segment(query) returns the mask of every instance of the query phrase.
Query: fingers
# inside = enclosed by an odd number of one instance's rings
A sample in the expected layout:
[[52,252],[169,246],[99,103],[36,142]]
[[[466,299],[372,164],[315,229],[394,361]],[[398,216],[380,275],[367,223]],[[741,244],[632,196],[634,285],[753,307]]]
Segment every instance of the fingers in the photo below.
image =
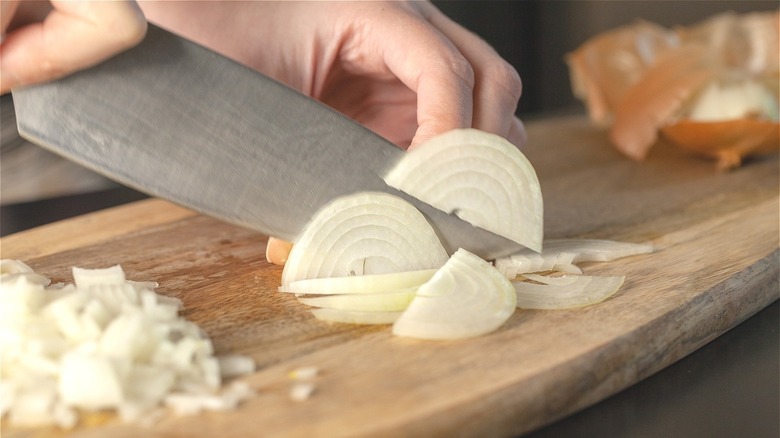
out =
[[52,1],[53,8],[43,21],[23,26],[6,35],[0,47],[0,92],[4,93],[15,87],[54,79],[101,62],[116,53],[141,42],[146,31],[146,22],[135,1],[62,1]]
[[[450,19],[430,5],[428,21],[448,37],[474,69],[473,112],[471,127],[500,135],[507,138],[518,146],[523,146],[525,142],[523,125],[514,116],[522,91],[522,82],[516,70],[507,62],[488,44],[480,38]],[[522,144],[515,143],[522,141]]]
[[527,133],[524,126],[523,122],[517,117],[512,117],[513,121],[510,125],[509,133],[506,137],[509,141],[519,148],[523,148],[527,143]]
[[[471,126],[472,118],[474,75],[472,67],[450,40],[416,12],[400,8],[379,9],[381,16],[372,11],[374,15],[365,17],[365,26],[360,32],[366,34],[365,38],[356,38],[356,52],[365,51],[367,46],[374,46],[382,50],[380,60],[393,76],[417,94],[417,130],[412,141],[412,147],[433,136],[449,130]],[[387,40],[388,36],[393,37],[392,41]]]

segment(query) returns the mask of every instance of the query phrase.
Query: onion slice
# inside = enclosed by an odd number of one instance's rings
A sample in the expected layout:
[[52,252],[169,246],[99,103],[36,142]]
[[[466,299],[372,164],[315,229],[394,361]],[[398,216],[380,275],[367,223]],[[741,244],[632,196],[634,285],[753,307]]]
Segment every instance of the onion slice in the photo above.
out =
[[557,277],[547,277],[538,275],[528,274],[525,278],[546,284],[537,284],[519,281],[512,282],[517,295],[517,307],[528,309],[563,309],[581,307],[601,302],[611,296],[619,290],[625,280],[624,276],[607,277],[578,275]]
[[323,321],[339,323],[371,325],[378,325],[391,324],[399,318],[402,313],[401,311],[367,311],[347,310],[327,308],[312,309],[312,314],[318,319]]
[[544,249],[541,254],[528,250],[522,250],[514,254],[495,260],[495,267],[511,280],[520,274],[548,271],[558,271],[570,273],[577,273],[581,272],[575,264],[585,262],[603,262],[625,257],[653,252],[653,246],[648,244],[641,244],[595,239],[558,239],[544,241]]
[[384,274],[373,274],[358,276],[317,278],[295,281],[279,287],[279,291],[300,294],[369,294],[389,292],[401,289],[414,288],[421,285],[430,279],[437,269],[422,270]]
[[423,215],[411,204],[393,195],[375,192],[361,192],[336,199],[317,213],[294,244],[282,274],[282,285],[286,286],[295,281],[314,278],[355,276],[440,268],[446,261],[448,256],[437,235]]
[[412,338],[443,340],[473,337],[492,332],[504,323],[514,312],[516,305],[516,294],[510,282],[490,264],[477,256],[460,248],[432,278],[418,289],[417,295],[408,307],[393,325],[393,334]]
[[343,310],[364,311],[373,311],[392,312],[405,310],[415,296],[416,287],[412,289],[402,290],[391,292],[385,292],[370,294],[352,294],[332,295],[312,297],[302,297],[298,299],[300,303],[315,307]]
[[388,184],[443,211],[454,214],[473,225],[493,232],[537,251],[541,250],[543,231],[543,201],[538,178],[531,164],[518,148],[500,136],[473,129],[458,129],[449,131],[433,138],[406,153],[398,163],[384,178]]

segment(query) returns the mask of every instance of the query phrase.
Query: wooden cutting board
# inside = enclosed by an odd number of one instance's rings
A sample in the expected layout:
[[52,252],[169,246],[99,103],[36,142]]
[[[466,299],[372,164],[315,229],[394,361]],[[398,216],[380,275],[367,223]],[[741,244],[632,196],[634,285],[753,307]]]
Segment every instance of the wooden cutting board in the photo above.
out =
[[[525,152],[537,169],[545,198],[547,238],[587,237],[654,243],[658,252],[584,267],[586,274],[627,276],[625,284],[615,296],[600,304],[578,310],[542,311],[519,310],[500,330],[484,337],[456,342],[433,342],[394,338],[387,326],[365,327],[318,322],[294,297],[276,292],[282,270],[264,261],[266,237],[154,199],[99,212],[2,238],[2,258],[18,258],[57,281],[71,281],[70,266],[103,267],[121,263],[129,279],[159,281],[159,292],[184,300],[184,315],[204,327],[220,353],[233,352],[253,356],[260,368],[246,379],[259,393],[236,411],[187,417],[167,417],[150,428],[120,423],[111,416],[92,417],[76,429],[56,436],[166,437],[345,436],[505,436],[532,430],[590,405],[666,367],[778,299],[779,179],[778,154],[748,161],[744,167],[728,173],[661,142],[646,162],[636,163],[623,158],[608,145],[605,135],[577,116],[528,123],[530,143]],[[318,366],[315,394],[306,402],[290,400],[289,371],[302,366]],[[3,426],[3,437],[49,436],[54,430],[11,429]]]

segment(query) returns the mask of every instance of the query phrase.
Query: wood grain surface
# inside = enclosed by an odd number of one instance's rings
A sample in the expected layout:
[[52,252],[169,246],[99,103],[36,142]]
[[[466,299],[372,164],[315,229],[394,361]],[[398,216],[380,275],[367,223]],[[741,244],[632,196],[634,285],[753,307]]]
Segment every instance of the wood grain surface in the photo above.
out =
[[[36,270],[58,281],[71,281],[70,266],[103,267],[121,263],[129,279],[158,281],[160,293],[183,299],[186,317],[200,324],[211,337],[218,352],[250,355],[258,362],[258,371],[246,379],[259,393],[235,412],[165,418],[151,427],[123,424],[110,416],[90,417],[73,431],[1,428],[4,437],[68,436],[93,437],[418,436],[510,436],[529,431],[588,406],[660,370],[703,345],[777,299],[780,237],[778,155],[748,160],[742,168],[724,174],[712,164],[662,143],[656,146],[645,163],[624,159],[608,145],[605,135],[579,117],[528,122],[530,143],[525,152],[537,170],[545,199],[546,237],[590,237],[653,243],[658,251],[609,263],[584,265],[586,274],[627,276],[623,289],[604,303],[577,310],[545,311],[518,310],[503,328],[487,336],[456,342],[419,341],[392,337],[388,326],[366,327],[318,322],[291,296],[275,292],[282,269],[264,262],[265,236],[184,210],[160,200],[147,200],[2,238],[2,258],[21,258]],[[304,403],[290,400],[288,372],[301,366],[319,366],[315,394]]]

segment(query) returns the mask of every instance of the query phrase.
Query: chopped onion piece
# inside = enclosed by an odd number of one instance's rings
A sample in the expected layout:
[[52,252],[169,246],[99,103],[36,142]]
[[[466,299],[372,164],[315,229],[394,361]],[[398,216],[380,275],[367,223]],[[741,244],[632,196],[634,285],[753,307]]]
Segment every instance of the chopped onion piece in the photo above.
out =
[[85,354],[75,351],[65,355],[62,360],[62,365],[59,378],[59,396],[67,405],[88,410],[99,410],[116,406],[123,400],[123,392],[122,377],[116,363],[108,357],[96,354]]
[[294,380],[309,380],[315,378],[319,373],[319,367],[313,366],[303,366],[305,367],[300,367],[293,370],[287,375]]
[[308,400],[315,391],[315,384],[308,382],[296,382],[291,386],[290,391],[290,397],[293,401],[302,402]]
[[600,262],[609,261],[628,256],[650,253],[654,250],[653,245],[620,242],[608,240],[588,239],[560,239],[544,241],[544,250],[540,254],[529,250],[522,250],[509,256],[497,259],[495,263],[496,268],[508,278],[513,279],[518,275],[532,272],[557,271],[572,273],[581,273],[574,263],[589,262]]
[[221,377],[224,378],[239,376],[254,372],[256,365],[254,360],[250,357],[233,354],[231,355],[223,355],[217,357]]
[[529,273],[522,276],[529,280],[548,285],[556,285],[561,286],[570,285],[582,279],[583,277],[579,275],[574,275],[552,276],[533,274]]
[[234,375],[254,371],[254,363],[251,358],[235,356],[217,359],[210,341],[197,325],[178,316],[181,301],[156,294],[153,289],[157,283],[127,281],[123,270],[118,265],[107,269],[73,269],[74,284],[49,286],[50,280],[33,272],[28,266],[19,261],[1,260],[0,268],[0,414],[15,425],[74,427],[78,421],[77,409],[90,411],[114,409],[124,421],[146,421],[171,392],[200,400],[195,404],[202,408],[227,409],[235,406],[243,395],[218,390],[221,382],[220,373]]
[[390,324],[397,320],[402,313],[401,311],[368,311],[346,310],[327,308],[318,308],[311,311],[317,319],[328,322],[368,325],[375,325]]
[[33,269],[26,264],[18,260],[4,259],[0,261],[0,278],[2,278],[0,285],[4,282],[15,281],[19,278],[24,277],[29,283],[47,286],[50,284],[50,280],[47,278],[34,272]]
[[543,231],[543,201],[538,178],[531,164],[518,148],[500,136],[473,129],[456,129],[437,136],[409,151],[384,178],[389,185],[407,193],[443,211],[454,214],[475,226],[494,232],[536,251],[541,251]]
[[286,285],[294,281],[315,278],[356,276],[438,268],[446,262],[447,254],[433,229],[423,215],[412,205],[398,197],[384,193],[362,192],[336,199],[318,212],[295,242],[285,265],[282,276],[282,284]]
[[516,305],[516,294],[510,282],[490,264],[477,256],[460,248],[432,278],[418,289],[417,295],[408,307],[393,325],[393,335],[427,339],[456,339],[477,336],[493,331],[503,324],[514,312]]
[[437,269],[424,270],[383,274],[373,274],[358,276],[317,278],[295,281],[282,286],[278,289],[282,292],[301,294],[368,294],[395,291],[396,290],[416,287],[428,281],[435,273]]
[[528,309],[561,309],[581,307],[601,302],[617,292],[625,280],[624,276],[605,277],[573,275],[575,276],[547,277],[529,274],[524,276],[534,281],[542,282],[546,284],[536,284],[519,281],[512,282],[517,295],[517,307]]
[[52,413],[56,404],[56,389],[45,383],[16,394],[15,394],[12,408],[10,411],[10,419],[13,424],[23,426],[29,426],[48,425],[53,424],[55,420]]
[[330,295],[314,297],[302,297],[297,299],[302,303],[311,306],[317,307],[343,310],[366,311],[388,311],[392,312],[405,310],[414,297],[416,288],[391,292],[383,292],[371,294],[350,294]]

